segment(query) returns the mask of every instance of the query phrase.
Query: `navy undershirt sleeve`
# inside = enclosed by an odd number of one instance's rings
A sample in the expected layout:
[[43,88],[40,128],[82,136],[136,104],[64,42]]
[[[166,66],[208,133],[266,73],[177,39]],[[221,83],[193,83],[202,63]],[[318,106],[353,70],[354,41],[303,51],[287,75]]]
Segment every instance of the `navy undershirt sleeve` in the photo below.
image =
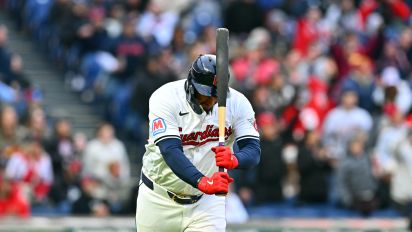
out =
[[238,160],[238,167],[236,168],[245,169],[250,168],[255,166],[259,163],[260,159],[260,152],[261,154],[260,143],[258,139],[256,139],[255,139],[248,138],[237,141],[237,144],[239,148],[239,151],[235,152],[234,154]]
[[184,154],[183,151],[181,140],[174,138],[169,138],[160,141],[156,144],[159,148],[164,159],[166,163],[177,176],[184,181],[197,189],[198,179],[204,176],[190,161]]

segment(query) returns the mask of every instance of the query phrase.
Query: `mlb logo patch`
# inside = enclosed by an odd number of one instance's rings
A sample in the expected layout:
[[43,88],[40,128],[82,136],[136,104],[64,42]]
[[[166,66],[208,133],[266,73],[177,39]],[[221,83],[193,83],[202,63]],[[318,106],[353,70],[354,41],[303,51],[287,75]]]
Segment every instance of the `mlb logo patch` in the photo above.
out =
[[166,125],[164,119],[160,118],[157,118],[153,120],[152,125],[152,135],[154,136],[158,134],[162,133],[166,131]]

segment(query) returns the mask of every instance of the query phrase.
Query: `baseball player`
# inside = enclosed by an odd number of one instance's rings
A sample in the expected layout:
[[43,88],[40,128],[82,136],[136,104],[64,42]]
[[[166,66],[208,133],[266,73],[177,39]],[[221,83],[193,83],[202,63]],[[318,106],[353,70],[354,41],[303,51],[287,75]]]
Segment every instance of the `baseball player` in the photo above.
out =
[[[175,232],[182,231],[202,231],[206,232],[225,231],[226,224],[225,217],[225,197],[214,194],[219,193],[227,193],[229,185],[233,180],[227,173],[218,171],[218,166],[228,169],[253,167],[258,164],[260,157],[259,135],[256,128],[254,112],[249,102],[244,95],[229,87],[226,105],[227,111],[225,126],[225,146],[218,147],[218,132],[216,72],[216,56],[207,54],[198,57],[193,63],[189,71],[187,80],[180,80],[166,84],[154,92],[149,101],[149,137],[144,156],[139,192],[137,200],[136,219],[137,231]],[[234,154],[231,149],[235,141],[240,150]]]

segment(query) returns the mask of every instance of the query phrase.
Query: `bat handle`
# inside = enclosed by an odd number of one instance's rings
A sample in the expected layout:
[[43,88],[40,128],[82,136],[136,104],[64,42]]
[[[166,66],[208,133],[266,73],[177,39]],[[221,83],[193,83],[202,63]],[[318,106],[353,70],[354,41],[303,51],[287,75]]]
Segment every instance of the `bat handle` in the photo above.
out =
[[[219,167],[219,172],[225,172],[225,169],[223,167]],[[218,146],[224,146],[224,142],[219,142]]]
[[[228,194],[226,193],[217,193],[214,195],[221,196],[225,196]],[[225,171],[224,167],[219,167],[218,170],[220,172],[225,172]],[[219,142],[219,146],[224,146],[224,142]]]

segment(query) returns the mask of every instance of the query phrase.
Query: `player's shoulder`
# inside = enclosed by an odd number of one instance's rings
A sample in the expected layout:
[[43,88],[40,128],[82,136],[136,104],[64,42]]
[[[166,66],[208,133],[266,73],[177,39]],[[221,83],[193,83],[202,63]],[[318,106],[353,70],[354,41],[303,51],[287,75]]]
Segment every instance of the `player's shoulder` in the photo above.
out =
[[229,92],[227,102],[227,107],[230,112],[235,115],[240,115],[249,114],[255,111],[253,109],[251,105],[251,104],[244,94],[239,91],[232,88],[229,88]]
[[153,92],[153,93],[150,98],[150,101],[160,101],[164,102],[175,101],[175,99],[180,97],[178,96],[184,93],[184,85],[186,80],[179,80],[171,82],[170,82],[163,85]]
[[230,87],[229,88],[229,92],[228,99],[232,104],[245,103],[249,102],[249,101],[244,94],[237,90]]

